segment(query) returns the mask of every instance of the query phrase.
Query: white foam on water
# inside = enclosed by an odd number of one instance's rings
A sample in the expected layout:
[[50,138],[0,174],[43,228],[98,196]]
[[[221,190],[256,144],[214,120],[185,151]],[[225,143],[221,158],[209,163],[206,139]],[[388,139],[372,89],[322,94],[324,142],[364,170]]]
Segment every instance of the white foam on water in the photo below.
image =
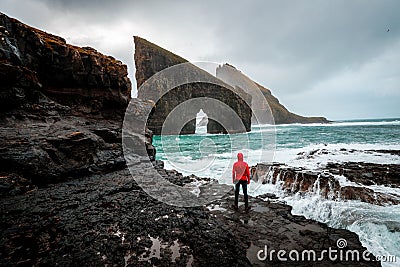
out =
[[[274,194],[278,197],[278,201],[284,202],[293,207],[292,213],[323,222],[334,228],[345,228],[357,233],[363,245],[375,255],[396,255],[398,263],[381,262],[383,266],[399,266],[400,258],[400,205],[379,206],[357,201],[349,201],[325,199],[319,195],[318,182],[314,187],[314,192],[307,194],[295,194],[289,195],[281,189],[281,183],[278,176],[276,184],[263,184],[252,181],[248,187],[249,194],[253,196],[259,196],[267,193]],[[269,163],[273,161],[287,164],[289,166],[305,168],[311,170],[317,170],[325,167],[328,162],[340,163],[347,162],[362,162],[380,164],[400,164],[400,156],[372,151],[373,150],[400,150],[400,141],[396,143],[378,143],[374,144],[357,142],[347,143],[309,144],[299,148],[294,148],[300,144],[288,142],[280,145],[276,151],[272,145],[267,148],[254,150],[246,149],[239,149],[245,154],[245,158],[249,165],[255,165],[261,162]],[[219,183],[232,185],[231,170],[233,163],[236,159],[236,153],[240,151],[233,148],[221,153],[215,153],[208,155],[214,158],[212,164],[194,174],[201,177],[208,177],[217,179]],[[253,133],[278,131],[291,133],[297,127],[322,127],[400,125],[400,120],[392,121],[337,122],[326,124],[301,124],[275,125],[252,125]],[[181,156],[178,151],[173,157],[182,164],[191,167],[179,171],[186,175],[192,174],[191,169],[195,169],[203,163],[199,160],[189,156]],[[383,185],[372,185],[367,187],[377,192],[400,198],[400,188],[394,188]],[[350,181],[346,177],[339,175],[333,175],[339,182],[341,186],[364,186]],[[193,193],[197,194],[200,184],[193,184]],[[165,161],[165,169],[173,169],[172,165]],[[239,140],[246,140],[245,136],[234,136]],[[209,137],[215,135],[203,134]]]
[[[399,266],[400,258],[400,225],[399,221],[387,221],[384,223],[378,220],[369,219],[357,221],[346,228],[357,233],[363,245],[370,251],[374,252],[373,254],[377,255],[386,256],[395,256],[395,262],[382,262],[382,266],[386,266],[395,267]],[[400,207],[397,207],[398,210]]]
[[[281,200],[293,207],[292,214],[299,215],[322,222],[327,223],[330,227],[347,229],[358,234],[361,242],[366,248],[376,256],[379,255],[386,256],[391,255],[396,257],[399,262],[400,258],[400,205],[380,206],[357,201],[343,201],[324,199],[318,193],[302,195],[298,194],[282,197],[282,194],[277,194]],[[271,193],[271,186],[263,187],[259,189],[259,193]],[[382,266],[398,266],[396,263],[386,262],[382,262]]]
[[393,196],[394,197],[400,198],[400,188],[396,187],[392,187],[381,185],[371,185],[369,186],[365,186],[365,187],[373,190],[376,192],[377,192]]
[[[370,126],[391,125],[400,125],[400,120],[394,120],[386,121],[388,120],[384,120],[380,121],[340,121],[329,123],[309,123],[303,124],[299,123],[289,124],[280,124],[274,125],[274,126],[279,128],[282,127],[295,127],[293,126],[302,127],[333,127],[354,126]],[[258,126],[265,127],[274,127],[270,124],[264,124]],[[257,127],[257,125],[252,125],[253,127]]]
[[400,150],[400,145],[390,144],[386,145],[380,144],[363,144],[357,143],[347,144],[342,143],[338,144],[314,144],[306,146],[302,148],[285,148],[277,149],[275,153],[274,161],[284,163],[290,166],[298,167],[302,167],[313,170],[323,167],[329,162],[363,162],[379,164],[400,164],[400,156],[386,153],[375,152],[371,150]]

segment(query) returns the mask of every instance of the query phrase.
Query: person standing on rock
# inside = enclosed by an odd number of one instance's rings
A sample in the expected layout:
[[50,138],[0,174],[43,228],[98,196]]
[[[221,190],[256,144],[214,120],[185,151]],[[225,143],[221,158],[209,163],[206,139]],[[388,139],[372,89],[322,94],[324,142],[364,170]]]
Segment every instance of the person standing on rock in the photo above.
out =
[[237,155],[238,161],[234,163],[232,171],[232,178],[233,182],[235,185],[235,200],[234,207],[237,211],[238,207],[238,202],[240,187],[241,184],[242,186],[245,203],[245,210],[248,211],[249,209],[248,198],[247,189],[247,185],[250,184],[250,174],[249,167],[247,163],[243,161],[243,154],[239,152]]

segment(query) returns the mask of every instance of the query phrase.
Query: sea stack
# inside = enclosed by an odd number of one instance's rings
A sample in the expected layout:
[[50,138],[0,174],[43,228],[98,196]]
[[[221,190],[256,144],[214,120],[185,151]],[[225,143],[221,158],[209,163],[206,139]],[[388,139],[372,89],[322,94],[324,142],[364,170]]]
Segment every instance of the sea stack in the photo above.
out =
[[[202,102],[191,102],[191,109],[185,109],[178,115],[188,122],[182,127],[177,126],[178,130],[171,129],[167,134],[194,134],[196,128],[195,121],[196,115],[202,108],[209,118],[209,122],[207,128],[207,133],[232,133],[247,132],[251,130],[251,96],[241,89],[232,87],[213,76],[207,72],[197,67],[181,57],[154,44],[142,38],[135,36],[135,53],[136,77],[138,89],[138,98],[146,100],[151,100],[155,102],[154,110],[148,121],[148,127],[156,134],[160,134],[163,129],[163,125],[168,115],[176,108],[184,102],[200,98],[219,101],[235,112],[235,118],[239,118],[238,124],[231,118],[230,114],[221,114],[220,106],[216,105],[207,100]],[[174,66],[177,70],[174,74],[167,77],[162,76],[155,82],[151,85],[145,84],[148,79],[154,75],[164,75],[159,72]],[[186,77],[185,74],[194,82],[185,82]],[[171,83],[178,85],[174,88],[169,88]],[[216,117],[220,117],[220,121],[211,119]],[[182,79],[183,82],[178,81]]]
[[[138,98],[146,100],[160,100],[154,114],[148,121],[149,127],[155,134],[160,134],[162,125],[166,117],[174,107],[191,98],[205,96],[218,99],[228,104],[237,114],[241,118],[247,132],[250,131],[249,115],[253,123],[285,124],[294,123],[326,123],[330,121],[323,117],[306,117],[295,114],[289,111],[281,104],[277,98],[273,96],[270,90],[255,82],[246,76],[230,64],[223,64],[216,68],[216,77],[192,65],[185,59],[178,55],[142,38],[135,36],[135,54],[136,76],[138,91]],[[166,92],[165,88],[161,89],[159,84],[156,86],[142,86],[149,78],[163,70],[180,64],[186,64],[191,67],[192,72],[207,79],[223,86],[212,86],[208,84],[193,83],[187,84],[185,88],[181,87],[171,91],[169,94],[162,98],[160,97]],[[195,114],[187,114],[189,122],[179,134],[193,134],[195,131]],[[208,133],[228,132],[216,122],[210,119],[208,126]],[[231,92],[234,92],[245,99],[246,105]],[[254,114],[257,115],[258,121],[254,120]],[[199,106],[199,110],[204,107]],[[257,94],[253,93],[257,90]]]

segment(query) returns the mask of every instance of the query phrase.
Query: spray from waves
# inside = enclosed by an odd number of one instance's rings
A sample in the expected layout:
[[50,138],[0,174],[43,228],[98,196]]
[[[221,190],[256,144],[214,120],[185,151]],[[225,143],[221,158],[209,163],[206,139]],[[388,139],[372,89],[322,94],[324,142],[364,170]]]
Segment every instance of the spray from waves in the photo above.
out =
[[[268,184],[250,183],[248,190],[250,195],[256,196],[268,193],[276,194],[278,201],[282,201],[293,207],[292,213],[326,223],[331,227],[347,229],[357,233],[363,245],[375,255],[394,255],[400,260],[400,205],[384,206],[379,206],[357,201],[349,201],[325,199],[320,196],[318,183],[314,185],[313,191],[308,194],[297,194],[290,195],[282,189],[282,184],[278,176],[276,184],[272,184],[272,179]],[[355,160],[368,162],[400,164],[400,156],[369,151],[379,149],[400,149],[399,145],[388,145],[384,146],[375,144],[366,145],[362,144],[330,144],[326,145],[310,145],[301,149],[283,149],[276,151],[275,160],[293,166],[304,167],[316,170],[328,162],[349,161]],[[219,178],[220,183],[231,185],[230,168],[226,168],[226,163],[237,151],[215,154],[215,160],[211,166],[199,173],[199,176]],[[377,185],[365,186],[377,192],[400,196],[400,189]],[[335,175],[341,186],[361,186],[347,180],[344,176]],[[394,263],[382,262],[383,266],[394,267]],[[260,154],[262,151],[251,151],[251,155]],[[259,162],[250,162],[248,164],[253,165]],[[193,159],[184,158],[186,162]],[[355,151],[346,154],[351,149]],[[196,165],[196,159],[191,163]]]
[[[276,183],[272,185],[272,174],[271,177],[265,177],[266,184],[252,183],[249,188],[250,195],[257,196],[267,193],[275,194],[278,198],[278,200],[292,206],[292,213],[296,215],[302,215],[308,218],[323,222],[334,228],[344,228],[357,233],[362,244],[375,255],[389,256],[387,255],[395,256],[398,261],[400,258],[400,205],[380,206],[352,200],[340,200],[326,199],[321,197],[318,179],[315,183],[312,190],[305,194],[295,193],[293,195],[282,189],[282,184],[278,174]],[[382,192],[390,193],[394,195],[400,196],[400,189],[387,187],[383,186],[379,186]],[[398,266],[396,262],[382,262],[382,266],[391,267]]]
[[[328,199],[321,197],[319,180],[316,181],[311,191],[304,194],[297,193],[293,194],[283,190],[283,184],[280,180],[280,173],[276,178],[276,183],[272,184],[272,173],[267,173],[263,180],[267,181],[267,184],[254,183],[250,184],[249,193],[254,196],[262,195],[266,193],[271,193],[276,195],[279,200],[293,207],[292,213],[298,215],[302,215],[308,218],[323,222],[334,228],[344,228],[357,233],[363,245],[375,255],[381,255],[386,256],[391,255],[400,260],[400,205],[380,206],[352,200],[334,200],[328,197]],[[400,188],[395,188],[373,185],[375,190],[400,197]],[[395,262],[382,262],[382,266],[388,266],[392,267],[397,266]],[[341,185],[345,186],[352,182],[342,180]]]
[[336,144],[311,144],[301,148],[278,148],[275,154],[274,161],[284,163],[290,166],[297,167],[304,167],[312,170],[324,167],[329,162],[363,162],[381,164],[400,164],[400,157],[397,155],[393,155],[389,153],[381,153],[380,150],[400,150],[400,145],[396,144],[389,144],[385,145],[381,144],[345,143],[338,143]]
[[[380,255],[384,256],[393,255],[400,260],[400,205],[384,206],[373,205],[357,201],[336,201],[323,199],[316,194],[312,196],[303,196],[297,195],[282,198],[287,204],[293,207],[292,213],[322,222],[327,223],[329,226],[337,228],[344,228],[357,233],[362,244],[375,255]],[[382,266],[395,266],[396,263],[382,262]]]
[[[323,168],[328,162],[364,162],[380,164],[400,164],[400,156],[387,153],[380,153],[379,150],[400,150],[400,145],[364,144],[356,143],[346,144],[343,143],[339,144],[314,144],[301,148],[281,148],[276,150],[272,161],[283,163],[293,167],[302,167],[311,170],[317,170]],[[186,172],[185,169],[176,169],[186,175],[195,174],[201,176],[213,178],[218,178],[223,174],[223,170],[227,168],[227,164],[232,158],[236,158],[237,152],[243,152],[249,165],[255,165],[260,162],[262,155],[268,153],[274,153],[270,150],[266,149],[251,150],[247,149],[229,151],[229,148],[219,147],[218,152],[207,155],[209,157],[213,157],[213,164],[207,167],[211,168],[207,170],[196,167],[202,165],[202,159],[197,155],[189,151],[189,153],[183,153],[177,150],[175,154],[169,156],[182,165],[188,164],[192,168],[186,168],[190,170],[202,170],[195,173],[191,172]],[[172,169],[177,167],[172,165],[165,161],[165,165],[167,169]],[[159,154],[160,161],[168,159]]]
[[[184,164],[190,164],[195,169],[196,164],[200,164],[198,155],[195,149],[202,138],[211,138],[217,146],[217,151],[206,156],[214,158],[213,163],[195,174],[199,176],[215,178],[221,183],[231,185],[231,160],[236,158],[237,151],[245,152],[245,158],[249,165],[255,165],[260,162],[260,156],[267,150],[274,154],[273,160],[294,167],[300,167],[312,170],[323,169],[328,162],[361,162],[381,164],[400,164],[400,144],[399,140],[400,132],[400,120],[387,120],[348,122],[337,122],[329,124],[283,125],[258,125],[252,127],[252,132],[248,133],[250,141],[249,146],[244,148],[230,146],[225,135],[214,135],[205,133],[191,136],[182,136],[179,141],[182,146],[182,150],[172,156]],[[248,190],[250,195],[256,196],[268,193],[273,193],[278,197],[278,201],[283,201],[293,207],[293,213],[326,223],[330,226],[337,228],[346,228],[358,234],[363,245],[375,255],[396,255],[400,262],[400,209],[400,205],[384,206],[379,206],[352,200],[328,199],[322,198],[318,192],[319,188],[318,182],[314,186],[313,191],[308,194],[288,193],[282,189],[282,182],[278,180],[275,184],[270,183],[262,184],[254,182],[250,184]],[[260,134],[270,134],[274,132],[274,127],[277,138],[277,149],[270,147],[263,147],[259,145]],[[379,185],[366,186],[375,191],[400,197],[400,189]],[[362,186],[347,180],[344,176],[334,175],[341,186]],[[162,148],[158,152],[158,159],[164,160]],[[231,138],[244,139],[244,135],[232,135]],[[168,169],[174,169],[166,160],[164,166]],[[397,266],[387,262],[382,262],[384,266]],[[192,174],[181,170],[184,175]],[[160,149],[156,139],[156,148]]]

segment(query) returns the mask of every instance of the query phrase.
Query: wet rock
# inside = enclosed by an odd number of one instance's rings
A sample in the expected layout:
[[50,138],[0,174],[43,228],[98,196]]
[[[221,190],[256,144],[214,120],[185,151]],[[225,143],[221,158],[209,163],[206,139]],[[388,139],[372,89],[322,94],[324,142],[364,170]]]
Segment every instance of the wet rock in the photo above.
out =
[[387,154],[396,155],[400,156],[400,150],[368,150],[366,151],[373,152],[382,153]]
[[102,128],[98,128],[93,131],[96,135],[97,135],[101,137],[106,143],[121,143],[122,141],[122,139],[121,132],[119,128],[114,129]]
[[[311,171],[301,168],[295,168],[284,165],[257,164],[254,168],[254,179],[266,183],[277,184],[289,194],[301,193],[302,194],[318,194],[327,199],[358,200],[377,205],[400,204],[400,199],[392,195],[374,191],[373,189],[366,188],[365,185],[376,184],[368,181],[366,177],[371,176],[367,171],[364,176],[361,171],[365,171],[371,168],[375,170],[382,169],[385,171],[375,176],[374,180],[382,181],[382,177],[389,177],[398,175],[396,172],[398,166],[386,165],[378,167],[374,164],[361,164],[365,167],[362,170],[359,163],[344,163],[343,166],[354,166],[350,169],[355,171],[354,172],[343,169],[338,171],[336,163],[328,163],[327,170]],[[341,186],[339,180],[331,173],[346,176],[347,173],[360,175],[363,179],[359,186]],[[357,180],[349,176],[349,181],[357,182]]]
[[0,174],[0,195],[16,195],[23,194],[30,191],[35,190],[38,188],[29,180],[17,174],[13,173],[9,173],[7,174]]
[[360,162],[347,162],[343,163],[329,163],[326,165],[326,169],[332,172],[338,173],[344,176],[351,181],[363,185],[383,185],[395,187],[400,187],[400,166],[396,164],[379,164]]
[[[322,223],[318,223],[301,216],[296,216],[291,214],[291,207],[280,203],[262,201],[262,198],[250,198],[251,210],[247,213],[244,212],[243,205],[239,207],[239,212],[233,210],[230,206],[233,202],[233,193],[214,203],[219,205],[219,209],[214,209],[210,212],[219,220],[222,220],[224,227],[236,237],[235,242],[239,242],[246,250],[246,255],[252,266],[309,266],[310,262],[304,261],[293,262],[289,261],[283,262],[278,260],[275,254],[270,261],[269,257],[261,261],[257,255],[261,249],[265,252],[265,245],[270,253],[273,250],[277,251],[282,249],[289,253],[290,250],[296,250],[301,252],[308,249],[313,249],[319,256],[323,250],[331,248],[337,250],[337,241],[340,237],[346,239],[347,243],[345,250],[350,250],[354,249],[362,251],[357,235],[346,230],[333,229]],[[369,262],[344,262],[324,260],[320,262],[314,261],[312,266],[345,266],[347,265],[368,266]],[[264,252],[259,255],[264,256]],[[374,261],[374,264],[380,264]]]
[[[122,152],[121,133],[123,116],[130,97],[131,84],[127,76],[127,66],[113,58],[102,54],[93,49],[73,46],[66,43],[64,39],[38,30],[0,13],[0,24],[3,38],[0,42],[0,77],[2,81],[0,85],[0,122],[2,126],[0,130],[0,171],[7,176],[16,175],[25,179],[35,185],[43,185],[81,177],[93,173],[107,172],[126,167]],[[27,192],[17,183],[4,182],[9,186],[14,184],[16,191],[8,188],[1,191],[7,194],[11,192]]]
[[[333,230],[325,225],[291,214],[291,207],[283,204],[263,201],[258,198],[249,198],[253,209],[248,213],[243,213],[243,206],[239,206],[239,212],[232,210],[233,192],[208,205],[214,205],[211,210],[206,207],[188,208],[175,207],[164,204],[149,196],[137,185],[127,169],[104,174],[92,175],[85,178],[51,185],[22,196],[3,197],[0,206],[2,217],[0,244],[2,255],[0,262],[4,266],[20,263],[58,265],[66,266],[77,264],[91,265],[164,266],[186,265],[203,266],[263,266],[270,263],[257,260],[257,252],[266,245],[271,249],[314,249],[318,252],[329,247],[336,248],[337,238],[345,238],[348,243],[347,249],[355,249],[362,253],[365,249],[361,245],[356,234],[346,230]],[[346,266],[346,262],[336,262],[322,261],[319,266]],[[278,266],[287,266],[287,262],[283,263],[275,259],[272,263]],[[363,262],[352,262],[353,266],[368,266]],[[308,262],[296,262],[297,266],[307,266]],[[177,172],[168,171],[169,175],[176,177]],[[371,266],[379,266],[379,262],[373,262]]]
[[257,196],[258,198],[265,199],[278,199],[278,198],[275,194],[269,193],[265,193],[267,194],[264,194]]
[[345,186],[340,188],[340,194],[341,198],[351,200],[359,200],[363,202],[380,205],[396,205],[400,203],[400,199],[393,197],[393,196],[378,192],[376,192],[373,190],[365,187]]

